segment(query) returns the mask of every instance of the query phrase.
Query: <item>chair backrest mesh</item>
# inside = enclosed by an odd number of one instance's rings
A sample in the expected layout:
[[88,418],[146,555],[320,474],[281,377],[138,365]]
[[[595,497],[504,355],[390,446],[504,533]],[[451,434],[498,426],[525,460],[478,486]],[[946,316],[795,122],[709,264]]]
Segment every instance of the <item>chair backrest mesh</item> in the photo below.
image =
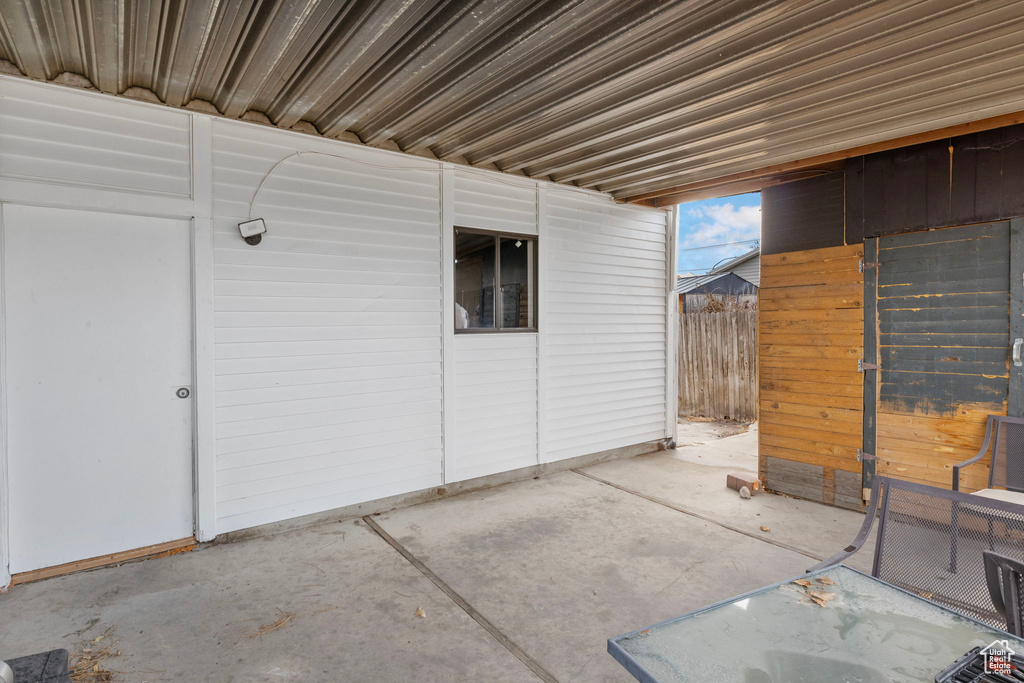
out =
[[885,478],[881,480],[884,489],[873,573],[876,577],[1004,630],[1007,623],[993,606],[986,582],[983,552],[988,549],[1024,561],[1024,507],[957,492]]
[[1024,418],[995,417],[995,429],[989,485],[995,488],[1004,488],[1016,491],[1024,491]]

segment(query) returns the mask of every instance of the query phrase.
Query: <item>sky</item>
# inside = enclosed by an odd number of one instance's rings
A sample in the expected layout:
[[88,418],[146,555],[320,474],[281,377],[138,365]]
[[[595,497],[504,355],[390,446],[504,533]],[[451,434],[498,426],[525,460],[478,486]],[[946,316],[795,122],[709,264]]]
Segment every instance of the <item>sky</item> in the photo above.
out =
[[[750,193],[726,198],[705,200],[679,205],[678,274],[703,274],[724,260],[738,256],[751,250],[758,243],[746,241],[760,239],[760,193]],[[737,242],[746,242],[727,246],[714,246]]]

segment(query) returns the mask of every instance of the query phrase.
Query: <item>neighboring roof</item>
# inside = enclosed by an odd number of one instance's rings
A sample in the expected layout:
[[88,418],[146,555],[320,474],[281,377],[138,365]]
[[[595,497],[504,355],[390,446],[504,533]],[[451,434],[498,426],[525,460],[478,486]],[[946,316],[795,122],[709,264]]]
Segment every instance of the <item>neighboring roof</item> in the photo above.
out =
[[723,276],[721,275],[712,275],[708,274],[681,278],[677,278],[676,287],[675,291],[679,294],[684,294],[695,290],[706,284],[713,282]]
[[760,253],[760,247],[756,247],[750,251],[715,267],[710,270],[709,274],[721,273],[731,271],[736,267],[754,258],[759,257]]
[[730,273],[713,274],[677,279],[676,290],[678,294],[698,293],[735,294],[757,293],[757,286],[735,273]]
[[1019,38],[1024,2],[934,0],[779,0],[668,0],[664,2],[497,0],[369,0],[362,2],[272,0],[106,1],[23,0],[4,3],[0,36],[0,71],[118,94],[155,98],[164,103],[349,139],[595,189],[632,199],[767,168],[783,168],[790,162],[1024,111],[1024,42]]

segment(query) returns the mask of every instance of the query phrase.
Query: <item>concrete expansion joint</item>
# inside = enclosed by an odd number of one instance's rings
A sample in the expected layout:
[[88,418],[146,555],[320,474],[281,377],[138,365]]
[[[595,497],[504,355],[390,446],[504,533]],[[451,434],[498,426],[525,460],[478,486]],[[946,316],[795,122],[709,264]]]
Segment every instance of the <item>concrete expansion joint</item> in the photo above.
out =
[[526,653],[515,643],[480,613],[467,601],[398,541],[384,530],[370,515],[361,518],[363,522],[452,600],[459,607],[528,668],[541,680],[547,683],[559,683],[557,679]]
[[600,478],[578,469],[572,469],[571,471],[584,477],[633,495],[648,501],[696,518],[723,528],[780,548],[794,552],[819,562],[824,559],[794,546],[776,541],[769,538],[720,521],[693,511],[672,504]]

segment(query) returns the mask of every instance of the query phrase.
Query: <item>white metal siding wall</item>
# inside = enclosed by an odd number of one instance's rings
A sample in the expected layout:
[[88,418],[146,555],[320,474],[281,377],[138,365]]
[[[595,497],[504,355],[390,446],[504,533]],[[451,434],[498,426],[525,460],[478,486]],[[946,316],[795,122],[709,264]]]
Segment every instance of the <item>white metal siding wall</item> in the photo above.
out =
[[460,226],[514,233],[537,234],[536,183],[532,181],[518,181],[511,177],[498,176],[492,180],[483,175],[487,172],[455,169],[455,225]]
[[760,257],[758,256],[742,263],[730,270],[738,276],[759,287],[760,285]]
[[53,182],[98,188],[134,191],[147,194],[189,197],[191,192],[191,161],[190,118],[186,112],[159,109],[112,98],[92,97],[72,91],[37,87],[33,84],[4,81],[0,98],[0,176],[11,179]]
[[218,533],[442,484],[441,420],[440,185],[438,166],[415,161],[398,170],[404,160],[377,154],[372,165],[306,153],[280,164],[265,182],[251,215],[266,218],[268,233],[258,248],[245,245],[235,225],[249,214],[248,202],[265,175],[299,146],[357,158],[367,150],[219,121],[214,128],[215,276],[217,407],[217,499]]
[[[255,125],[216,119],[115,98],[0,78],[0,200],[112,211],[176,217],[194,216],[198,362],[216,372],[215,410],[206,413],[204,379],[196,387],[201,420],[216,417],[216,441],[199,439],[201,464],[216,452],[216,477],[200,481],[200,503],[216,520],[219,533],[441,484],[441,346],[452,314],[441,310],[441,163]],[[475,170],[453,170],[451,219],[446,223],[541,236],[540,279],[541,333],[454,338],[451,368],[454,431],[450,481],[664,437],[656,424],[659,387],[664,387],[664,320],[652,321],[664,303],[664,213],[615,205],[604,199]],[[271,231],[259,247],[246,246],[236,231],[258,186],[270,171],[252,215],[267,219]],[[213,204],[213,249],[205,236]],[[201,492],[216,481],[216,501]],[[204,307],[207,295],[215,295],[215,312]],[[537,453],[548,442],[552,453]]]
[[537,336],[529,333],[504,334],[465,334],[456,336],[455,407],[455,471],[447,476],[449,483],[537,464]]
[[546,404],[547,460],[551,461],[666,438],[666,307],[667,295],[666,220],[664,212],[617,205],[611,202],[553,188],[548,191],[545,230],[548,253],[547,293],[548,309],[545,344],[547,381]]
[[[455,412],[454,471],[445,472],[449,483],[537,464],[538,358],[537,335],[530,333],[483,333],[455,335]],[[489,178],[479,171],[455,169],[455,225],[513,233],[538,234],[536,182],[498,176]]]

